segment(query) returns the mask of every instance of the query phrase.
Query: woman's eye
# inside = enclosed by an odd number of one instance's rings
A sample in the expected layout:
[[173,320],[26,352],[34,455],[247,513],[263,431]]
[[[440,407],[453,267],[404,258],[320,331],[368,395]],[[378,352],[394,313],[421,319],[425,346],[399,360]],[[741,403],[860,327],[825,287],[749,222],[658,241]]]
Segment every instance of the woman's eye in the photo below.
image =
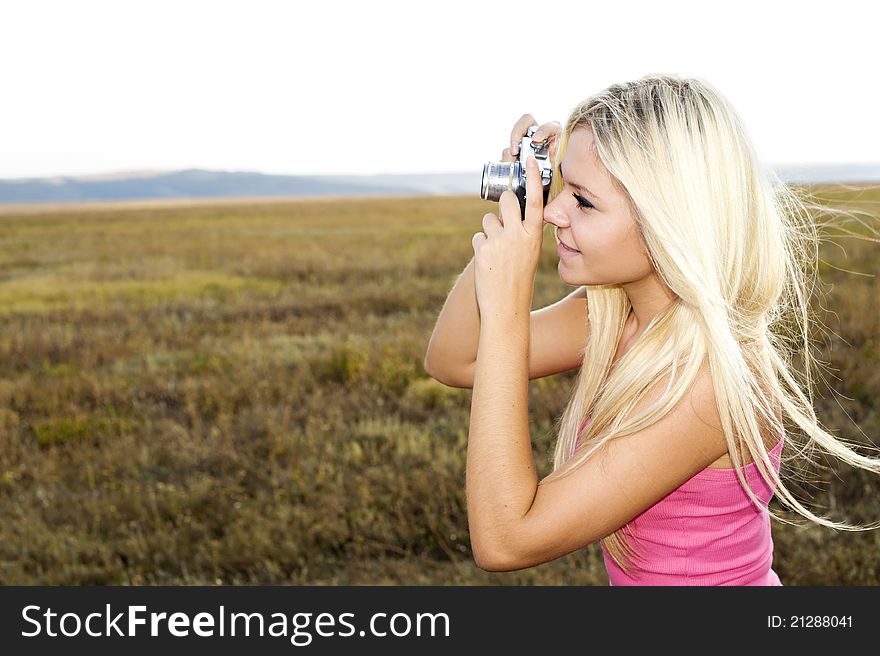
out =
[[581,196],[575,193],[572,194],[576,200],[580,208],[593,208],[594,206],[587,200]]

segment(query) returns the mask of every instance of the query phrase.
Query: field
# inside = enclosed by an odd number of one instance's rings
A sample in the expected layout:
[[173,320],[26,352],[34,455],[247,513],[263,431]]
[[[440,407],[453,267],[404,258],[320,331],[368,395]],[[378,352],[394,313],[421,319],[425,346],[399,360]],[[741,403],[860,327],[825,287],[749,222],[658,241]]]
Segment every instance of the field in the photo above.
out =
[[[421,365],[434,321],[453,282],[473,253],[470,240],[485,212],[497,207],[476,197],[345,199],[7,210],[0,215],[0,584],[399,584],[608,585],[598,544],[534,569],[490,574],[474,566],[468,541],[464,484],[470,391],[448,388],[427,377]],[[830,290],[819,314],[832,331],[814,353],[832,368],[815,399],[817,414],[835,434],[876,446],[880,428],[880,284],[880,244],[842,237],[822,246],[820,276]],[[785,585],[875,585],[880,583],[880,531],[852,533],[774,523],[775,569]],[[854,524],[880,520],[880,476],[830,463],[819,489],[800,488],[814,510]],[[549,474],[553,423],[562,411],[575,371],[530,383],[531,430],[539,476]],[[552,233],[547,229],[533,307],[548,305],[572,290],[558,278]],[[880,194],[829,188],[830,203],[876,211]]]

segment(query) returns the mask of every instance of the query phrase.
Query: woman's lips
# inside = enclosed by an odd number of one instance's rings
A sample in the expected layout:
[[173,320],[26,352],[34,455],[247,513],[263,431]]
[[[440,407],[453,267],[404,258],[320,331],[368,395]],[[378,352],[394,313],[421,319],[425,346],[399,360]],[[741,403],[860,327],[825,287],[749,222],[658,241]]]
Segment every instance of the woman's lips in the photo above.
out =
[[580,251],[568,248],[563,242],[559,242],[557,246],[557,253],[562,257],[569,257],[579,255]]

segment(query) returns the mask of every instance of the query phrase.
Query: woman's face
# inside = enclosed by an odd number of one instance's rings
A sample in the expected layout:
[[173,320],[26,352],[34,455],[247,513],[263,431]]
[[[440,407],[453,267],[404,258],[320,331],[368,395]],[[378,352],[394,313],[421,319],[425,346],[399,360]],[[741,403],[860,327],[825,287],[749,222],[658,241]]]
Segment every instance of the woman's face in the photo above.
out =
[[593,151],[593,134],[589,128],[577,128],[571,134],[561,168],[564,183],[561,192],[544,208],[544,220],[556,226],[556,239],[579,252],[566,251],[561,254],[558,269],[561,279],[569,285],[621,284],[642,279],[652,274],[653,270],[645,245],[638,231],[628,199],[613,186],[610,174]]

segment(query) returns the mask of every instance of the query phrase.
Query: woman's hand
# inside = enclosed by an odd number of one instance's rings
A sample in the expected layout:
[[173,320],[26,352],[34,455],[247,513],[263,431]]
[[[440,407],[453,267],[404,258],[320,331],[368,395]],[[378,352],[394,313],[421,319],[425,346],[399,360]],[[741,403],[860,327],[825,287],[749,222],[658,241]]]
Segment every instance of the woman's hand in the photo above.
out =
[[[515,124],[512,130],[510,138],[510,146],[502,151],[501,162],[512,162],[519,154],[519,146],[522,138],[526,135],[528,128],[534,125],[539,125],[531,114],[524,114]],[[555,162],[558,138],[562,128],[559,122],[553,121],[540,125],[532,137],[534,142],[548,141],[550,160]]]
[[495,314],[504,314],[510,311],[530,312],[534,282],[541,251],[543,235],[543,189],[539,169],[534,157],[529,156],[526,163],[526,217],[522,221],[519,200],[515,193],[509,190],[503,192],[499,200],[499,217],[491,213],[485,214],[482,221],[484,232],[476,232],[471,239],[475,254],[475,284],[477,299],[482,318]]

